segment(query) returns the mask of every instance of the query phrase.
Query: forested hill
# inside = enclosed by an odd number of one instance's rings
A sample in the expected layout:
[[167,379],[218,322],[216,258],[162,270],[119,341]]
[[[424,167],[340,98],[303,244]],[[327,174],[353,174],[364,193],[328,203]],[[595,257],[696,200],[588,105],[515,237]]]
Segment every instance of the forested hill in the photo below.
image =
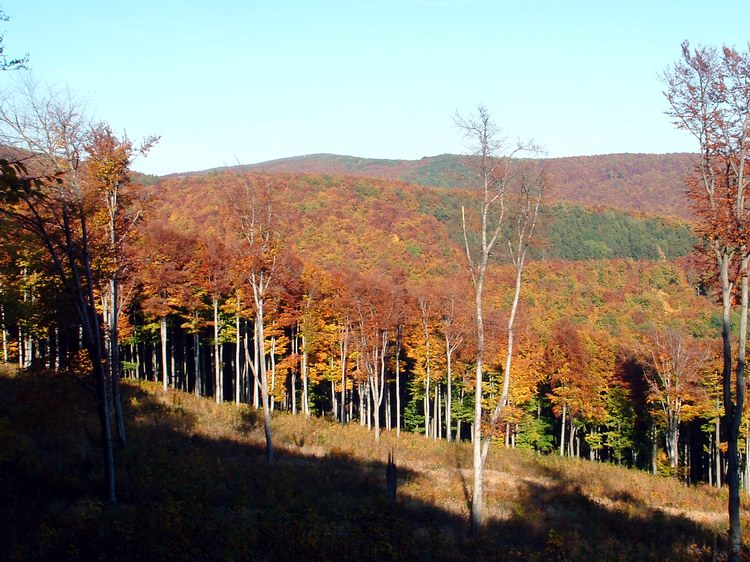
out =
[[[396,261],[402,267],[436,267],[450,254],[452,264],[463,251],[463,235],[461,229],[461,206],[474,206],[475,191],[460,189],[433,189],[400,181],[366,177],[275,173],[277,184],[275,194],[287,227],[294,232],[292,238],[300,248],[319,256],[323,262],[341,259],[350,264],[360,264],[364,269]],[[648,215],[609,208],[591,208],[569,203],[553,203],[542,208],[539,235],[531,256],[536,259],[583,260],[621,258],[657,260],[678,258],[686,255],[694,248],[695,240],[688,222],[682,220]],[[162,179],[152,190],[166,222],[177,220],[181,225],[199,223],[205,228],[216,228],[221,221],[220,210],[227,205],[227,193],[236,178],[231,172]]]
[[[684,180],[693,170],[695,155],[677,153],[673,154],[616,154],[544,159],[538,162],[547,168],[551,186],[550,199],[554,201],[606,206],[620,209],[690,219],[690,212],[686,201]],[[471,187],[474,183],[465,157],[448,154],[423,158],[419,160],[397,160],[373,159],[327,154],[314,154],[270,161],[236,168],[274,173],[283,172],[362,176],[392,179],[434,187]],[[208,170],[194,174],[212,173],[218,170]]]

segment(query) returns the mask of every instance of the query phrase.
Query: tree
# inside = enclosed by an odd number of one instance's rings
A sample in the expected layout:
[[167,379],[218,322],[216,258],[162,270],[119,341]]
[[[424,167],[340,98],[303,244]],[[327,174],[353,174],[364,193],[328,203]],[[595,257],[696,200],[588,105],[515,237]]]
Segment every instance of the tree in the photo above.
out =
[[238,176],[232,194],[232,202],[242,235],[246,243],[245,253],[248,260],[247,277],[250,283],[255,307],[256,321],[255,332],[260,355],[259,368],[262,406],[263,410],[267,460],[272,463],[274,459],[270,420],[270,411],[265,353],[265,306],[270,286],[274,281],[280,249],[280,238],[275,224],[272,195],[279,187],[272,178],[261,176],[254,177]]
[[[703,46],[692,49],[687,41],[682,44],[682,58],[664,71],[665,96],[670,106],[668,113],[677,128],[687,131],[696,138],[700,152],[695,175],[687,180],[688,194],[697,218],[696,231],[703,240],[704,270],[719,286],[722,305],[722,379],[724,406],[724,418],[727,430],[727,481],[729,488],[730,560],[739,560],[741,552],[740,496],[738,440],[744,403],[748,300],[748,265],[750,261],[750,214],[746,202],[747,189],[750,184],[750,47],[744,52],[725,46],[721,49]],[[739,336],[732,329],[732,313],[739,308]],[[731,350],[736,343],[736,354]]]
[[214,396],[216,403],[221,403],[224,399],[223,362],[221,343],[220,337],[222,329],[222,324],[219,314],[219,304],[223,296],[229,289],[228,275],[230,256],[220,234],[208,228],[204,228],[198,235],[197,246],[193,262],[199,280],[198,284],[210,298],[213,315],[214,371]]
[[439,306],[441,318],[441,329],[445,346],[446,374],[446,437],[449,442],[452,438],[452,421],[453,417],[452,402],[453,362],[454,354],[462,345],[464,338],[464,326],[461,315],[464,311],[460,309],[462,302],[459,298],[458,287],[455,279],[444,280],[444,285],[439,288]]
[[645,365],[644,374],[649,386],[649,400],[659,404],[664,418],[666,451],[672,468],[677,470],[679,462],[679,442],[680,426],[684,416],[684,410],[695,397],[704,366],[708,360],[708,354],[697,341],[673,329],[667,329],[663,333],[653,332],[647,335],[643,343],[643,352]]
[[353,299],[358,322],[359,349],[360,357],[365,368],[369,394],[372,400],[372,412],[375,430],[375,440],[379,441],[381,432],[380,413],[385,394],[387,358],[390,337],[397,319],[397,305],[399,298],[399,288],[393,281],[381,273],[372,273],[357,278],[353,291]]
[[[161,369],[163,389],[167,390],[170,378],[167,339],[168,335],[167,322],[168,317],[176,312],[182,301],[189,300],[184,298],[189,291],[187,266],[196,243],[194,238],[187,233],[178,232],[174,226],[165,221],[154,218],[146,222],[141,230],[139,265],[139,275],[142,291],[142,299],[141,306],[146,313],[158,321],[161,347]],[[175,376],[172,372],[173,385]]]
[[88,353],[97,394],[105,464],[106,495],[111,504],[116,502],[113,444],[111,431],[108,356],[102,325],[103,320],[97,308],[96,294],[101,290],[101,277],[94,266],[96,255],[95,240],[91,230],[91,209],[82,178],[89,128],[83,107],[70,96],[54,90],[43,91],[30,80],[22,83],[15,96],[4,98],[0,104],[0,143],[26,150],[30,155],[26,161],[11,167],[12,175],[4,174],[0,194],[0,211],[18,227],[31,233],[47,251],[51,270],[56,274],[77,314],[84,345]]
[[120,319],[121,303],[120,284],[126,268],[123,249],[126,241],[140,217],[140,209],[132,209],[133,193],[128,189],[130,185],[129,168],[135,153],[145,155],[158,140],[155,136],[146,139],[142,146],[136,148],[127,138],[118,139],[106,123],[100,123],[92,128],[86,150],[88,154],[84,167],[84,179],[93,196],[103,199],[104,205],[100,207],[104,215],[103,223],[106,239],[105,244],[109,264],[105,269],[108,273],[104,303],[105,314],[104,319],[108,327],[109,360],[111,371],[111,383],[118,437],[121,445],[125,445],[125,429],[119,389],[120,370],[118,323]]
[[476,343],[475,386],[474,390],[473,451],[474,486],[472,492],[471,521],[472,529],[477,531],[484,521],[483,469],[489,449],[490,437],[482,438],[482,388],[485,347],[485,336],[483,303],[485,280],[491,257],[499,240],[507,242],[510,258],[515,268],[515,290],[508,321],[507,355],[500,398],[491,415],[491,424],[497,423],[508,401],[514,337],[513,331],[522,284],[522,276],[530,240],[533,234],[544,187],[543,176],[532,172],[517,173],[515,157],[523,152],[538,151],[535,145],[518,143],[515,147],[509,147],[506,137],[502,136],[485,107],[479,105],[477,114],[465,119],[457,114],[454,121],[467,140],[473,152],[471,161],[476,167],[480,185],[480,203],[478,211],[478,242],[473,245],[469,233],[469,218],[462,206],[462,225],[465,251],[474,291],[474,312]]

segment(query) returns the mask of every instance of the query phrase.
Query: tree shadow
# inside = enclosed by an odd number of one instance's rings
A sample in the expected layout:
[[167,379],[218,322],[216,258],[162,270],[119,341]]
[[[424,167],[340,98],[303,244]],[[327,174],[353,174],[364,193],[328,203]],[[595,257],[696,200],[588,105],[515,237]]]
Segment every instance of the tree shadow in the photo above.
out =
[[465,466],[465,462],[462,458],[460,448],[453,446],[454,473],[460,482],[462,493],[467,512],[471,514],[472,497],[472,493],[467,479],[464,474]]
[[[130,385],[123,385],[129,443],[117,456],[119,503],[112,507],[99,500],[103,477],[93,400],[84,392],[67,389],[76,404],[91,403],[70,416],[71,404],[42,402],[57,414],[34,421],[40,410],[35,401],[45,385],[0,376],[0,435],[5,445],[0,458],[0,491],[6,499],[0,506],[0,550],[6,560],[474,560],[649,560],[711,559],[714,533],[686,519],[655,511],[644,516],[639,508],[632,515],[592,500],[561,472],[549,471],[546,484],[523,481],[505,519],[489,521],[482,533],[471,536],[464,516],[400,493],[395,503],[386,497],[386,458],[368,462],[335,450],[309,452],[309,437],[302,428],[287,447],[278,447],[276,463],[266,463],[264,444],[240,436],[258,429],[263,417],[251,410],[239,421],[240,437],[232,439],[212,435],[186,407],[167,397]],[[425,475],[398,465],[399,482],[403,488]],[[469,484],[463,477],[459,452],[454,455],[464,500],[470,505]],[[25,408],[10,406],[5,397],[24,400]]]
[[559,468],[540,465],[539,469],[545,478],[538,479],[521,479],[513,515],[507,522],[491,522],[488,532],[509,533],[512,538],[523,532],[524,540],[511,540],[507,547],[525,549],[544,544],[543,555],[556,560],[722,560],[727,542],[714,531],[682,515],[676,515],[650,506],[629,492],[622,490],[614,490],[603,497],[594,497],[583,490],[582,483],[570,478]]

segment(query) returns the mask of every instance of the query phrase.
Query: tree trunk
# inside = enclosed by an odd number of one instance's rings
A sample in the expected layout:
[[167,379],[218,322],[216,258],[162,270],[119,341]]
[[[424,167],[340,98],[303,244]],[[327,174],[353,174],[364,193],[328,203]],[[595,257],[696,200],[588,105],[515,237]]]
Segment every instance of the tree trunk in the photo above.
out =
[[397,436],[400,436],[401,428],[401,401],[400,378],[400,361],[401,339],[401,328],[400,323],[397,327],[395,358],[395,388],[396,410],[396,418]]
[[673,419],[670,419],[665,436],[665,442],[666,448],[670,462],[670,466],[674,470],[678,469],[679,461],[679,422]]
[[[462,430],[462,422],[460,417],[457,417],[456,438],[457,441],[462,441],[462,436],[461,434]],[[463,386],[462,384],[459,388],[459,402],[462,408],[464,404],[464,395],[465,397]]]
[[365,397],[366,387],[363,392],[363,385],[358,384],[359,408],[359,417],[360,425],[362,426],[366,425],[366,408]]
[[214,355],[215,359],[214,364],[214,391],[216,403],[221,403],[223,400],[222,370],[219,339],[219,327],[218,304],[218,298],[214,296],[212,299],[214,327]]
[[340,354],[341,376],[341,418],[340,420],[342,424],[346,424],[346,402],[345,398],[346,388],[346,366],[348,351],[349,324],[347,321],[343,339],[340,335],[339,344]]
[[161,360],[162,374],[163,390],[167,392],[168,386],[168,368],[167,345],[167,326],[166,317],[162,316],[160,319],[161,352]]
[[[200,335],[196,325],[193,337],[195,372],[195,392],[196,396],[200,396],[203,391],[203,385],[201,364],[200,343]],[[197,317],[197,312],[195,312],[193,317]]]
[[[297,414],[296,386],[297,382],[297,371],[296,366],[291,371],[291,410],[293,415]],[[293,336],[291,341],[292,347],[292,355],[299,358],[299,351],[298,347],[299,343],[298,334],[298,325],[295,327]]]
[[564,456],[565,447],[566,439],[566,418],[567,408],[565,403],[563,403],[562,414],[562,418],[560,440],[560,447],[559,452],[560,456]]
[[304,415],[308,417],[310,416],[309,400],[308,363],[308,358],[309,360],[307,341],[303,333],[302,338],[302,345],[303,349],[301,370],[302,374],[302,410]]
[[481,423],[482,417],[482,387],[483,371],[484,337],[482,308],[483,278],[484,271],[481,271],[481,275],[477,281],[475,293],[475,316],[477,341],[476,346],[475,387],[474,391],[475,399],[472,437],[473,445],[473,478],[474,484],[472,492],[471,515],[471,530],[475,533],[480,530],[484,522],[483,466],[482,457]]
[[[744,403],[744,377],[746,350],[748,306],[748,279],[747,274],[748,258],[744,258],[740,269],[741,273],[740,325],[736,367],[735,374],[735,403],[731,398],[731,391],[726,391],[731,382],[731,375],[725,378],[725,411],[728,422],[728,453],[727,482],[729,490],[730,548],[730,560],[740,560],[742,543],[741,537],[739,467],[739,452],[738,448],[739,432]],[[723,326],[724,351],[725,364],[729,362],[731,372],[731,348],[728,344],[731,335],[730,324],[731,296],[724,291],[724,311]],[[728,264],[725,273],[722,269],[722,286],[728,286]]]
[[[5,306],[0,301],[0,321],[2,332],[3,363],[7,365],[9,361],[9,357],[8,342],[9,336],[7,328],[5,310]],[[2,284],[0,282],[0,298],[4,295]]]
[[437,418],[436,422],[437,430],[437,439],[442,439],[443,436],[442,429],[443,422],[442,417],[442,389],[439,382],[436,388],[437,400]]
[[423,300],[420,304],[422,311],[422,318],[425,343],[425,361],[426,381],[424,403],[424,423],[425,437],[429,437],[430,423],[430,393],[431,375],[430,338],[427,311],[426,305]]
[[271,387],[270,402],[271,412],[275,411],[276,381],[275,347],[276,341],[276,337],[272,335],[271,340],[270,358],[271,368]]
[[391,431],[392,427],[391,396],[391,392],[390,385],[386,383],[385,388],[385,407],[386,427],[387,431]]
[[238,295],[237,312],[235,320],[236,337],[235,360],[235,403],[239,406],[241,398],[242,379],[241,364],[241,333],[240,310],[240,301]]
[[[717,415],[715,422],[714,453],[714,464],[715,486],[720,489],[722,485],[721,455],[720,442],[720,419]],[[718,412],[719,401],[717,398],[717,410]]]
[[260,408],[260,397],[261,393],[260,386],[260,361],[261,363],[260,346],[258,328],[258,321],[256,315],[255,324],[255,328],[253,338],[253,349],[254,353],[252,366],[253,365],[254,388],[253,397],[253,407],[256,409]]
[[269,462],[274,462],[274,453],[272,441],[270,409],[269,405],[268,386],[265,357],[265,346],[264,323],[263,317],[264,311],[264,299],[259,294],[256,298],[256,306],[257,314],[256,318],[260,356],[259,364],[260,368],[261,399],[263,404],[264,424],[264,429],[266,444],[266,455]]
[[119,345],[118,322],[119,309],[118,308],[118,284],[116,279],[111,279],[110,284],[111,301],[110,308],[110,349],[112,378],[111,382],[116,424],[117,428],[118,439],[120,446],[125,446],[126,442],[124,419],[121,400],[120,387],[120,370]]
[[573,423],[573,419],[572,416],[569,423],[570,425],[570,433],[568,441],[568,456],[574,457],[574,448],[576,437],[576,429],[577,429]]
[[452,438],[451,434],[452,432],[452,356],[452,351],[447,333],[445,337],[446,351],[446,374],[447,378],[446,401],[446,437],[448,442],[450,442]]

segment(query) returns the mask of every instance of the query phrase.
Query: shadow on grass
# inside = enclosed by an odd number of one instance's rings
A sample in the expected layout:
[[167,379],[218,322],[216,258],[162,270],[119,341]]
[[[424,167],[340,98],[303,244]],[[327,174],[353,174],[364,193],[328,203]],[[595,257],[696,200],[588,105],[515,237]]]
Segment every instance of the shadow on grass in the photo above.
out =
[[[524,483],[510,509],[512,515],[503,521],[491,521],[479,536],[469,536],[465,519],[435,506],[410,499],[386,499],[385,460],[369,463],[342,453],[305,454],[306,434],[302,431],[293,437],[295,447],[279,448],[275,464],[265,463],[263,445],[248,441],[213,438],[201,434],[194,413],[135,386],[124,386],[130,444],[117,455],[119,502],[114,508],[100,501],[102,475],[94,405],[90,394],[69,378],[50,376],[0,378],[0,477],[0,491],[5,499],[0,507],[0,551],[7,560],[396,560],[670,560],[710,558],[713,533],[687,520],[657,512],[632,516],[588,499],[563,473],[549,474],[550,484]],[[252,431],[263,421],[252,411],[241,422],[241,431]],[[418,475],[399,466],[399,479],[405,483]],[[467,481],[463,483],[465,500],[469,498]]]
[[[521,525],[528,537],[533,535],[535,544],[546,542],[545,550],[551,559],[582,560],[617,560],[621,559],[644,560],[711,560],[722,559],[723,540],[713,531],[684,516],[669,514],[662,510],[653,508],[627,491],[617,491],[604,498],[593,498],[582,489],[581,483],[570,478],[560,469],[541,466],[546,479],[538,481],[525,480],[519,488],[517,502],[510,525]],[[495,528],[501,532],[503,525],[498,524]]]

